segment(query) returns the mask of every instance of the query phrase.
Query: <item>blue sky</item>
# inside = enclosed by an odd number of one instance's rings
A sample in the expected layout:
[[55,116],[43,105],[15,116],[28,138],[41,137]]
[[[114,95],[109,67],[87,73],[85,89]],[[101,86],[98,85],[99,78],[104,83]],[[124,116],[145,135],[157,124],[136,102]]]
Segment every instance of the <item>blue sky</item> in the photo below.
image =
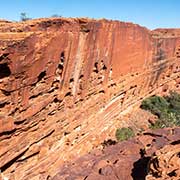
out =
[[134,22],[152,29],[160,27],[173,27],[171,28],[180,27],[180,0],[0,0],[0,18],[19,21],[21,12],[26,12],[29,17],[34,18],[45,17],[49,17],[54,14],[58,14],[65,17],[80,17],[103,18],[114,19],[123,21]]

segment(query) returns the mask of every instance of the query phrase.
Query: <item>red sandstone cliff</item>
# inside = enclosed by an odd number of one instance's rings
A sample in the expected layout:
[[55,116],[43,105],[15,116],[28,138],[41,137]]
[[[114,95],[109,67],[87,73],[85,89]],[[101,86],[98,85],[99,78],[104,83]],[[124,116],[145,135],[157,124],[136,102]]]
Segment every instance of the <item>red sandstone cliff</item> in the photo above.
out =
[[29,21],[18,23],[13,23],[5,21],[0,22],[0,140],[0,168],[4,175],[13,179],[44,179],[55,174],[64,161],[77,157],[85,153],[98,146],[100,142],[104,139],[112,137],[117,126],[122,122],[117,120],[124,113],[128,112],[132,107],[137,105],[145,97],[151,94],[158,93],[164,93],[170,89],[179,90],[180,79],[179,75],[180,67],[180,39],[179,30],[172,30],[178,33],[171,33],[172,29],[165,33],[161,30],[156,30],[152,32],[147,29],[135,24],[116,21],[81,19],[56,19],[42,19]]

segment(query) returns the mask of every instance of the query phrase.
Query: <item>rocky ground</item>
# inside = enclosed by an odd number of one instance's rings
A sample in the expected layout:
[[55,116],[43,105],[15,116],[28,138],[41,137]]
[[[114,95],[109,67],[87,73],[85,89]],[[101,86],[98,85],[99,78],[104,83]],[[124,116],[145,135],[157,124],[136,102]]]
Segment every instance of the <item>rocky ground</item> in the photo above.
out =
[[147,131],[140,135],[127,141],[121,142],[114,144],[114,141],[109,141],[111,145],[106,146],[101,150],[97,150],[93,151],[70,163],[66,163],[60,168],[59,172],[56,176],[51,179],[56,180],[132,180],[156,180],[154,179],[163,180],[178,180],[180,177],[180,128],[174,128],[172,129],[164,129],[149,131]]

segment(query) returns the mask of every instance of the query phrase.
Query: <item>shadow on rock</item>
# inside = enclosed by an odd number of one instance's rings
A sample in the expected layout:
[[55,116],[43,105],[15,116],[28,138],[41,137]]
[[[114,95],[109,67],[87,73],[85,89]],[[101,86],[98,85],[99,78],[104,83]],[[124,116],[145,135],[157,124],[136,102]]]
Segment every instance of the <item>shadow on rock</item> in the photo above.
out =
[[147,171],[148,161],[149,163],[150,157],[143,157],[137,161],[133,164],[133,167],[131,175],[133,179],[134,180],[145,180],[145,178],[148,172]]

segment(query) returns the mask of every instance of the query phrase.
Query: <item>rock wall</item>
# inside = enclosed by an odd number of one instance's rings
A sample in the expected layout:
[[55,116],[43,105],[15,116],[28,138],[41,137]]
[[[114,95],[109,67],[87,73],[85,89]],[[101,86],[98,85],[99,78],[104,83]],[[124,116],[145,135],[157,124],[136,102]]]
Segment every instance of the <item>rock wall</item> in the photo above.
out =
[[157,93],[165,93],[172,89],[179,90],[180,80],[179,72],[180,70],[180,36],[176,33],[165,33],[161,30],[150,31],[147,29],[138,25],[116,21],[83,19],[74,19],[57,18],[53,19],[40,19],[17,23],[7,22],[0,22],[0,141],[0,168],[3,174],[11,179],[45,179],[55,174],[62,163],[68,160],[73,159],[87,152],[96,147],[105,139],[113,136],[115,127],[120,123],[117,119],[124,113],[128,112],[141,101],[145,97]]

